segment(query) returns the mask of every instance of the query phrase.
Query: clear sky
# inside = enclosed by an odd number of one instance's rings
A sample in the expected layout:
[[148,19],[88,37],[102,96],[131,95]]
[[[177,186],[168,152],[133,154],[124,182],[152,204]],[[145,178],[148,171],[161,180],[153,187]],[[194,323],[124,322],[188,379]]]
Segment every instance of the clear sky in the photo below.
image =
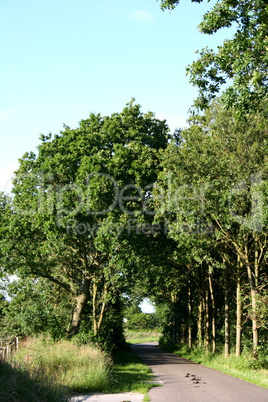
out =
[[149,313],[154,313],[155,311],[155,309],[153,305],[148,298],[144,299],[143,302],[138,306],[141,308],[142,312]]
[[229,33],[225,30],[216,35],[209,36],[199,33],[197,26],[206,10],[212,7],[213,2],[199,4],[184,0],[172,13],[160,11],[160,3],[155,0],[0,0],[0,39],[1,47],[0,80],[0,129],[1,149],[0,170],[0,191],[9,191],[10,186],[8,182],[17,164],[17,160],[27,151],[35,151],[38,144],[40,134],[59,133],[64,123],[73,128],[77,127],[79,121],[93,112],[109,115],[114,112],[120,112],[128,101],[134,96],[144,112],[151,110],[160,118],[166,118],[172,129],[184,126],[188,111],[197,91],[190,85],[184,69],[196,58],[195,51],[206,46],[216,48]]

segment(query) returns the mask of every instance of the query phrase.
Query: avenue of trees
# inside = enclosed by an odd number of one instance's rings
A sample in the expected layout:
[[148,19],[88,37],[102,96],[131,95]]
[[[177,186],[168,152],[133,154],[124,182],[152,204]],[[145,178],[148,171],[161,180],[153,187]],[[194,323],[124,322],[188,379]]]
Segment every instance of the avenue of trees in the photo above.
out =
[[[12,197],[0,194],[0,326],[2,335],[27,335],[45,333],[55,338],[77,336],[84,342],[95,341],[105,345],[119,345],[124,340],[123,327],[124,308],[133,315],[133,325],[138,325],[134,315],[140,313],[130,306],[130,301],[148,297],[155,303],[158,320],[163,328],[163,338],[168,341],[186,343],[190,348],[197,344],[213,352],[224,350],[226,358],[232,350],[238,355],[249,350],[256,359],[267,366],[268,310],[268,94],[268,7],[264,0],[219,0],[210,12],[205,14],[200,25],[201,32],[212,34],[223,27],[236,26],[234,37],[220,45],[217,53],[208,49],[201,50],[199,59],[187,68],[192,83],[200,89],[187,128],[170,133],[166,122],[156,119],[153,113],[143,113],[133,99],[121,112],[106,116],[92,114],[74,130],[67,126],[57,135],[41,135],[37,153],[27,152],[20,160],[20,166],[15,176]],[[179,1],[163,0],[160,7],[172,10]],[[10,275],[17,277],[12,283]]]

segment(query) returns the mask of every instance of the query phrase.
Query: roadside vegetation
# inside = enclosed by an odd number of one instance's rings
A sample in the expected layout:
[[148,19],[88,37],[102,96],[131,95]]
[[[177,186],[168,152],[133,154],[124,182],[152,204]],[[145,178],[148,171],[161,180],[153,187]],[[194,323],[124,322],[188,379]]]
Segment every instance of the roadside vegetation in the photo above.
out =
[[159,339],[161,335],[161,329],[149,330],[143,329],[145,330],[129,330],[125,331],[126,341],[131,344],[141,343],[152,342],[158,342]]
[[21,343],[20,347],[10,362],[0,362],[0,381],[1,385],[0,398],[1,401],[7,401],[11,400],[18,401],[67,401],[73,392],[98,391],[102,391],[106,389],[109,384],[112,365],[111,359],[103,352],[99,348],[87,345],[85,346],[79,346],[68,341],[63,341],[55,342],[47,338],[30,338]]
[[111,382],[109,387],[107,391],[111,393],[122,392],[137,392],[145,394],[145,401],[146,399],[146,395],[149,390],[153,385],[153,375],[150,370],[146,365],[142,364],[140,360],[135,356],[127,346],[114,354],[114,364],[112,372]]
[[109,385],[109,375],[112,365],[111,359],[105,353],[95,346],[87,345],[80,346],[68,341],[64,341],[54,342],[45,338],[36,339],[32,338],[24,342],[22,346],[17,352],[14,358],[15,364],[23,368],[27,368],[31,375],[35,373],[39,373],[46,378],[50,379],[54,382],[70,389],[76,392],[83,392],[87,390],[96,391],[104,390]]
[[125,338],[128,343],[141,343],[158,341],[161,335],[162,330],[161,323],[161,318],[158,313],[144,313],[138,305],[138,303],[133,301],[128,303],[124,311],[124,332]]
[[0,361],[0,400],[3,402],[27,402],[31,401],[40,402],[64,402],[68,401],[70,394],[68,390],[45,377],[38,371],[36,372],[32,372],[25,367],[17,367],[8,362]]
[[53,402],[68,401],[72,395],[96,392],[112,393],[123,392],[137,392],[145,394],[151,387],[152,375],[149,368],[141,363],[126,345],[120,350],[115,351],[112,356],[95,345],[79,345],[71,341],[60,341],[56,342],[48,338],[30,338],[21,343],[20,347],[10,362],[0,361],[0,401],[5,402],[11,401],[18,402],[30,401],[43,402]]

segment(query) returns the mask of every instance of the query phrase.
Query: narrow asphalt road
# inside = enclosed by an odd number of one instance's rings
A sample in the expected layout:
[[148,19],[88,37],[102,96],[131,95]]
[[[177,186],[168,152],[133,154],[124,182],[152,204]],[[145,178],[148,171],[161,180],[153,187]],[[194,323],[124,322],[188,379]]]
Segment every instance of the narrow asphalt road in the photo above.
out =
[[154,387],[149,391],[149,396],[152,402],[204,402],[216,401],[229,402],[268,402],[268,389],[263,388],[239,379],[230,376],[198,364],[164,351],[156,347],[157,343],[148,343],[144,344],[131,345],[132,351],[139,357],[141,361],[148,365],[157,379],[164,386]]

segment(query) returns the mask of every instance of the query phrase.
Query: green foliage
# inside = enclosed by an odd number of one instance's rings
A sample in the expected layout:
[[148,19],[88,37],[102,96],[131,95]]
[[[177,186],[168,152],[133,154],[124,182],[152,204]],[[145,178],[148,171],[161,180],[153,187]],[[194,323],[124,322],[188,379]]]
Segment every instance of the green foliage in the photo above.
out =
[[[54,137],[42,135],[37,155],[31,152],[25,154],[21,160],[14,182],[13,212],[9,230],[6,235],[6,258],[3,264],[6,272],[18,271],[20,277],[44,278],[52,283],[55,288],[61,288],[63,293],[68,293],[71,300],[70,311],[73,310],[73,317],[69,332],[70,337],[77,333],[81,324],[83,311],[87,311],[95,339],[106,338],[110,330],[109,340],[117,338],[120,330],[118,325],[116,336],[113,332],[114,318],[110,315],[110,324],[103,318],[109,316],[108,310],[115,312],[119,294],[129,287],[133,281],[133,274],[138,266],[138,258],[133,245],[138,235],[136,226],[153,220],[150,213],[151,189],[156,178],[159,165],[159,151],[167,146],[168,128],[165,122],[157,120],[151,112],[143,114],[137,104],[132,100],[121,113],[116,113],[109,117],[91,114],[88,119],[80,121],[78,129],[71,129],[66,126],[62,132]],[[101,336],[100,329],[105,325],[105,330]]]
[[[214,340],[219,346],[226,336],[224,309],[226,294],[228,294],[229,319],[233,324],[227,338],[235,344],[236,296],[236,287],[239,280],[242,287],[241,293],[243,341],[245,345],[246,340],[257,349],[258,340],[252,338],[252,322],[257,325],[261,343],[267,336],[267,305],[266,301],[267,285],[267,266],[265,257],[267,240],[267,119],[261,114],[252,114],[247,122],[235,119],[236,110],[226,110],[216,103],[202,116],[195,117],[189,128],[181,132],[181,143],[171,142],[163,154],[163,168],[155,188],[156,220],[168,222],[168,236],[176,242],[176,249],[169,253],[168,268],[154,297],[157,304],[166,301],[167,311],[165,315],[164,335],[175,341],[185,342],[191,330],[191,338],[188,342],[198,339],[200,343],[206,342],[208,350],[212,342],[212,323],[215,329]],[[237,268],[239,258],[242,263],[242,267]],[[204,310],[204,303],[208,303],[207,311]],[[209,319],[205,325],[205,316]]]
[[[229,108],[235,107],[239,117],[244,117],[248,112],[258,110],[267,114],[268,66],[268,37],[267,33],[268,23],[268,12],[266,0],[235,1],[231,0],[220,0],[203,16],[203,20],[199,26],[200,31],[207,34],[213,34],[222,28],[235,27],[235,32],[232,39],[226,40],[219,46],[217,51],[206,48],[200,51],[198,60],[193,62],[187,69],[192,84],[198,87],[199,93],[194,106],[199,110],[205,110],[225,85],[229,86],[223,91],[222,102]],[[180,2],[171,0],[161,1],[161,7],[172,10]]]
[[158,327],[158,323],[156,317],[154,313],[145,313],[139,312],[141,313],[135,313],[130,316],[131,315],[127,316],[126,314],[127,321],[125,325],[127,329],[140,329],[138,330],[145,329],[152,329]]
[[55,286],[44,279],[39,279],[25,278],[13,280],[6,290],[10,300],[5,302],[5,306],[2,311],[0,336],[4,337],[17,336],[28,336],[40,334],[45,334],[49,335],[54,339],[58,339],[65,336],[67,326],[69,322],[70,301],[68,295]]
[[[123,305],[121,297],[120,297],[111,304],[108,303],[106,315],[105,313],[103,324],[99,332],[97,337],[95,339],[100,346],[105,350],[111,352],[120,348],[124,347],[125,343],[123,324]],[[92,339],[94,340],[94,336]]]
[[138,304],[139,304],[139,302],[135,303],[136,302],[130,301],[129,304],[127,302],[127,307],[125,307],[124,312],[125,325],[123,326],[128,330],[146,330],[155,329],[159,327],[159,323],[157,315],[154,313],[143,313],[141,309]]
[[[4,192],[0,192],[0,280],[1,280],[5,279],[6,275],[2,267],[4,260],[5,262],[7,257],[6,238],[9,229],[9,225],[12,214],[11,202],[11,198],[3,193]],[[2,287],[0,284],[0,301],[1,299]],[[1,307],[0,309],[0,315],[1,313]]]
[[[173,10],[180,2],[180,0],[161,0],[161,7],[163,10],[166,9]],[[201,3],[204,0],[190,0],[193,2]]]

